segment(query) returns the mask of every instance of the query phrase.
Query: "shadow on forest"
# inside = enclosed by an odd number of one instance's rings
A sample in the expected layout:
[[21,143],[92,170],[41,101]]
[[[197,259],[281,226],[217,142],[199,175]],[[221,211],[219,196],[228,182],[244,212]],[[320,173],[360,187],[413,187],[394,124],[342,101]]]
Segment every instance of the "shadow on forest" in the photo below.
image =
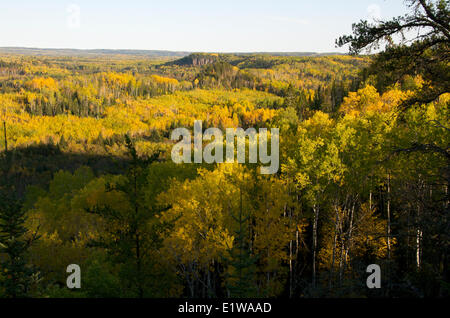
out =
[[87,166],[91,168],[96,176],[107,174],[119,174],[125,171],[129,162],[129,158],[103,155],[64,152],[56,145],[41,145],[10,149],[6,155],[3,150],[0,154],[0,183],[7,184],[6,189],[15,192],[16,197],[23,197],[28,186],[33,185],[43,187],[47,187],[56,172],[63,170],[73,172],[82,166]]

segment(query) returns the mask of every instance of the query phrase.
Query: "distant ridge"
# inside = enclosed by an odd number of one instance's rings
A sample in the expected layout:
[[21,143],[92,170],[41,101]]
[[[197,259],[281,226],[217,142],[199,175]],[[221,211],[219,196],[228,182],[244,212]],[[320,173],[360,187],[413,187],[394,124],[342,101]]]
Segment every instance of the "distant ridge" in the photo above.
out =
[[348,55],[347,53],[333,52],[318,53],[316,52],[245,52],[247,53],[241,52],[238,52],[234,53],[229,53],[232,54],[241,56],[252,55],[259,55],[280,56],[288,56],[299,57],[316,56],[320,56],[341,55]]
[[[180,51],[154,50],[115,49],[78,49],[62,48],[58,49],[46,48],[11,47],[10,47],[0,47],[0,54],[18,54],[27,55],[60,56],[84,56],[107,55],[127,55],[134,56],[151,57],[155,58],[160,57],[167,57],[182,58],[196,52]],[[326,53],[306,52],[228,52],[218,54],[230,54],[242,56],[251,55],[289,56],[315,56],[338,55],[347,55],[343,53],[333,52]]]
[[74,49],[65,49],[37,48],[15,47],[0,47],[0,54],[12,54],[35,55],[62,56],[83,56],[106,55],[129,55],[147,57],[182,57],[186,56],[190,54],[190,52],[183,52],[159,50],[143,50],[121,49]]

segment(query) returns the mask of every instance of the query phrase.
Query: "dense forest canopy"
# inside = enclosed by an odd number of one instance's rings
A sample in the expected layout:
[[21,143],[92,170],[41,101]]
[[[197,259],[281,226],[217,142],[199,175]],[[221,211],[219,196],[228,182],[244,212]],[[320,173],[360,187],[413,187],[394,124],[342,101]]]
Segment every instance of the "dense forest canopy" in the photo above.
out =
[[[449,255],[449,165],[449,9],[447,1],[410,1],[410,14],[374,25],[364,21],[354,25],[354,34],[339,38],[337,45],[350,44],[353,53],[386,39],[388,46],[376,55],[217,54],[199,53],[90,52],[86,55],[62,50],[54,54],[24,54],[23,49],[14,52],[0,51],[0,160],[0,297],[405,297],[450,296]],[[194,120],[202,120],[204,128],[280,128],[280,170],[274,175],[260,175],[256,164],[176,164],[171,161],[171,132],[178,127],[193,129]],[[68,264],[79,264],[83,273],[83,288],[70,290],[66,286]],[[366,288],[367,265],[376,263],[382,268],[383,289]],[[409,43],[395,42],[392,36],[406,29],[423,28],[428,32]]]

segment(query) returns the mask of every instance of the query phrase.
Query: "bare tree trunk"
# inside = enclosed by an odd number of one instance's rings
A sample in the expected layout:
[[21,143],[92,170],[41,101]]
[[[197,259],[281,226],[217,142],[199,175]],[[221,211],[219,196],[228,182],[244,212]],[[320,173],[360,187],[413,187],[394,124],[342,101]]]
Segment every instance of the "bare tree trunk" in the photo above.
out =
[[342,283],[343,276],[344,258],[344,243],[342,229],[341,230],[340,240],[341,246],[340,250],[339,267],[339,285],[343,284]]
[[449,199],[448,190],[448,185],[446,185],[445,188],[446,200],[444,202],[444,207],[447,208],[449,204],[449,202],[448,197]]
[[293,294],[293,263],[292,254],[293,242],[294,241],[290,240],[289,245],[289,266],[290,270],[289,285],[289,297],[292,298]]
[[6,121],[3,122],[4,130],[4,139],[5,153],[9,152],[8,151],[7,138],[7,136]]
[[388,262],[387,267],[388,287],[386,291],[386,295],[389,296],[391,278],[390,277],[390,273],[391,273],[390,269],[391,251],[391,242],[390,238],[391,234],[391,209],[390,211],[391,203],[391,185],[390,187],[391,177],[390,172],[388,172],[387,189],[387,230],[386,228],[387,236],[387,254]]
[[350,211],[350,217],[348,233],[346,243],[344,262],[344,271],[347,265],[347,261],[349,253],[350,248],[352,244],[352,243],[353,223],[356,200],[355,200]]
[[[293,241],[294,240],[290,239],[289,244],[289,297],[292,298],[293,294]],[[289,218],[289,228],[291,227],[292,221],[292,211],[286,212],[288,211],[287,204],[285,204],[284,207],[284,217],[288,216]]]
[[332,257],[332,261],[330,270],[329,283],[329,290],[331,290],[332,286],[333,277],[334,273],[335,260],[336,250],[337,239],[338,227],[338,222],[339,218],[337,205],[335,203],[335,224],[334,235],[333,244]]
[[313,263],[312,280],[312,284],[314,288],[316,285],[316,263],[317,243],[317,232],[318,224],[319,210],[318,206],[314,203],[313,212],[314,210],[313,230]]
[[388,194],[387,207],[387,245],[388,261],[390,261],[391,255],[391,248],[390,239],[391,231],[391,227],[390,204],[391,206],[390,201],[391,192],[390,185],[390,171],[388,174],[387,190]]
[[[417,225],[416,236],[416,266],[418,270],[420,269],[421,265],[421,246],[422,232],[419,225]],[[420,221],[420,206],[418,203],[417,210],[417,214],[418,224]]]

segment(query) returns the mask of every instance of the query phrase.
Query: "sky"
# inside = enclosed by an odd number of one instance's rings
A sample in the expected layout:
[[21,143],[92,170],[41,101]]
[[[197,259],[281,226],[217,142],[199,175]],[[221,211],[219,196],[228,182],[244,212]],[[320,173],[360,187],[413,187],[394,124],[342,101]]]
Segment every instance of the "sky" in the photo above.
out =
[[134,49],[208,52],[346,52],[346,48],[335,48],[334,40],[341,35],[351,33],[351,24],[362,19],[387,18],[404,14],[406,10],[404,0],[228,0],[221,1],[209,0],[76,0],[72,1],[56,0],[0,0],[0,47],[68,48],[87,49]]

